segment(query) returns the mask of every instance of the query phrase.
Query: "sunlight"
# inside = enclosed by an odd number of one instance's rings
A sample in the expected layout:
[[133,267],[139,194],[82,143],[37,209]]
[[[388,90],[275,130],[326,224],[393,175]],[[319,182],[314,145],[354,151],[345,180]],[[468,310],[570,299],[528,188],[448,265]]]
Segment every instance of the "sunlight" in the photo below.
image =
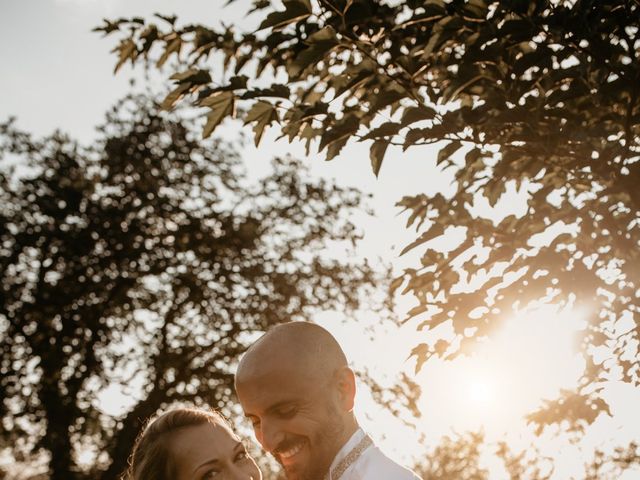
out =
[[[436,332],[427,334],[416,329],[416,324],[425,319],[407,322],[401,326],[377,322],[364,312],[355,322],[345,323],[335,322],[337,312],[324,312],[319,321],[339,339],[356,371],[367,371],[389,387],[398,381],[398,372],[403,372],[420,386],[421,393],[416,405],[422,414],[413,427],[398,422],[398,412],[391,412],[377,404],[368,387],[361,382],[356,400],[356,413],[364,428],[376,438],[382,448],[399,461],[409,461],[412,455],[419,455],[421,446],[437,444],[442,437],[453,432],[483,431],[488,442],[507,439],[514,448],[527,448],[533,428],[526,426],[525,416],[540,407],[542,400],[553,398],[564,388],[573,388],[584,366],[584,362],[574,349],[574,337],[587,317],[586,312],[575,309],[560,309],[550,304],[509,317],[490,339],[480,342],[470,354],[448,361],[433,357],[415,374],[415,359],[407,359],[410,350],[421,342],[434,341],[434,337],[453,339],[453,329],[445,325]],[[399,444],[415,446],[396,450]],[[555,442],[547,442],[552,454]],[[411,424],[412,418],[403,419]]]
[[487,404],[491,402],[495,399],[495,392],[490,382],[482,378],[473,378],[467,386],[469,399],[473,402],[479,404]]
[[573,337],[583,322],[584,312],[566,309],[560,310],[554,306],[546,305],[511,318],[489,339],[479,344],[470,355],[459,357],[451,361],[433,359],[428,362],[417,377],[423,389],[420,408],[432,434],[441,435],[452,429],[460,431],[482,428],[490,436],[499,436],[508,431],[519,428],[523,425],[525,415],[539,408],[543,399],[555,398],[562,388],[573,388],[584,366],[582,358],[573,350]]

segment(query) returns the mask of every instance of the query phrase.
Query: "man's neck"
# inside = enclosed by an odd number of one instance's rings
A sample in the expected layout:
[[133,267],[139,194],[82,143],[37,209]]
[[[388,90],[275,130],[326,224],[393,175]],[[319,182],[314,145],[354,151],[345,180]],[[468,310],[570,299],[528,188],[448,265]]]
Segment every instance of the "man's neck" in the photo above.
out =
[[[362,440],[357,434],[360,428],[354,417],[345,425],[345,428],[340,436],[339,441],[335,443],[339,445],[331,463],[324,478],[326,480],[332,478],[332,473],[335,473],[339,478],[341,475],[357,457],[348,459],[354,450]],[[345,465],[342,464],[345,462],[350,462]],[[365,433],[364,438],[368,438]]]
[[334,460],[341,450],[351,438],[354,434],[359,428],[357,421],[354,416],[350,416],[345,424],[345,427],[338,440],[336,443],[338,446],[334,455]]

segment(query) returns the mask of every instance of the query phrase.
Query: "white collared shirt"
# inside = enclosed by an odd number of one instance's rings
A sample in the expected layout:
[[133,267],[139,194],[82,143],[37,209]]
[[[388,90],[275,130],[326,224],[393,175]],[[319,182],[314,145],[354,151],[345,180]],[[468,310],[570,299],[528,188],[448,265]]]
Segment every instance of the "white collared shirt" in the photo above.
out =
[[[339,480],[420,480],[420,478],[413,472],[399,465],[385,455],[375,444],[370,444],[361,454],[344,472]],[[352,449],[356,447],[365,436],[365,432],[359,427],[356,431],[339,451],[331,464],[330,471],[334,469],[342,459],[346,457]]]

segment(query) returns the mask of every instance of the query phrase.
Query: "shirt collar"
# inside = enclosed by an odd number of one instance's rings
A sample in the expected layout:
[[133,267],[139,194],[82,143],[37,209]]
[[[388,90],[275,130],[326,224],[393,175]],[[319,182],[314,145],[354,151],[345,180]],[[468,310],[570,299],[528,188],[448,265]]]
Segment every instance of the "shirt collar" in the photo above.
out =
[[333,461],[330,467],[329,472],[331,472],[338,464],[343,459],[347,456],[352,449],[356,447],[359,443],[366,435],[364,431],[359,427],[349,439],[342,447],[335,456]]

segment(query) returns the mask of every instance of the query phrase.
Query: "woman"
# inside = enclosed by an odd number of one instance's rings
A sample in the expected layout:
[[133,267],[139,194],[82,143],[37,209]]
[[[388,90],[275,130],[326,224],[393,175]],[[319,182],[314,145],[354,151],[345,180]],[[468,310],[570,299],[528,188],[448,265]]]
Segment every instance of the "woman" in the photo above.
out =
[[226,421],[217,413],[198,409],[180,408],[165,413],[149,423],[137,439],[131,456],[127,479],[132,480],[261,480],[261,473],[253,459],[249,456],[244,446],[232,431]]

